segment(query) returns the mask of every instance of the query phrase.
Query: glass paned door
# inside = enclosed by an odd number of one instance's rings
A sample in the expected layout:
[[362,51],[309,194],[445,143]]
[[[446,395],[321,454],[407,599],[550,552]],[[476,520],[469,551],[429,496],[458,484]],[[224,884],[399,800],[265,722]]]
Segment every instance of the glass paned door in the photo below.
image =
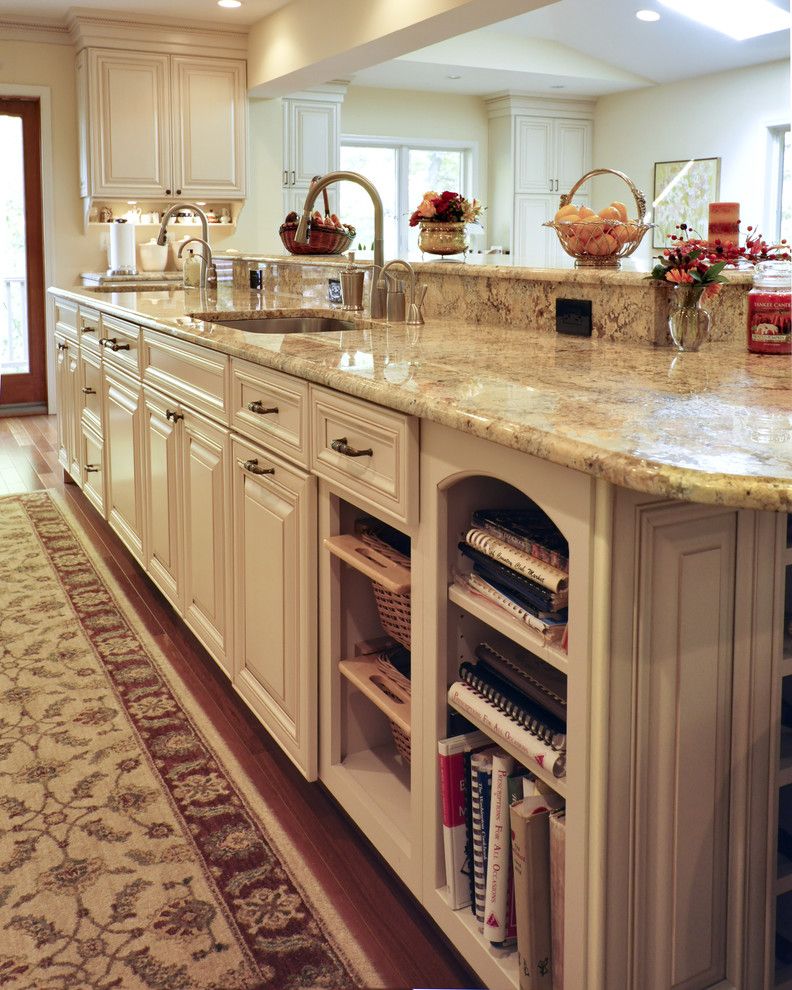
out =
[[39,405],[46,400],[44,287],[43,282],[39,104],[37,100],[0,98],[0,197],[0,413],[3,406]]

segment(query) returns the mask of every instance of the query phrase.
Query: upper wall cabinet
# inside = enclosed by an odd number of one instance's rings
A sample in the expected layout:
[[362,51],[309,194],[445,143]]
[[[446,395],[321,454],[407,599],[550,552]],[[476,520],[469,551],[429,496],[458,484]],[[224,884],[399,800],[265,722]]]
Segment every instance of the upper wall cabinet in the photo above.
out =
[[245,153],[246,131],[245,64],[243,60],[147,54],[88,48],[78,53],[77,68],[81,147],[81,193],[82,197],[134,198],[205,197],[242,198],[245,194]]
[[529,193],[568,192],[577,180],[590,168],[591,152],[592,121],[520,115],[514,121],[515,133],[514,147],[515,155],[515,193]]
[[[312,178],[339,169],[340,125],[340,110],[344,89],[330,84],[325,91],[298,93],[283,99],[283,183],[285,212],[296,211],[301,212]],[[336,210],[337,186],[331,186],[328,190],[332,210]]]

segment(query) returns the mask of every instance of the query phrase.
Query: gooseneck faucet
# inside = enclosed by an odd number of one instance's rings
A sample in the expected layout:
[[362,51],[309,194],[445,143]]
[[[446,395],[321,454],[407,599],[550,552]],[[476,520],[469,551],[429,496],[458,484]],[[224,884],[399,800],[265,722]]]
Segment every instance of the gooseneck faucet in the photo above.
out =
[[358,173],[349,171],[335,171],[316,178],[312,183],[307,193],[302,214],[294,238],[297,243],[308,243],[308,225],[316,198],[327,187],[337,182],[350,181],[359,185],[368,192],[374,207],[374,259],[375,271],[372,275],[371,296],[371,318],[380,318],[384,316],[382,295],[376,291],[376,279],[383,266],[384,260],[384,238],[383,205],[379,194],[374,185],[364,176]]
[[[157,244],[163,246],[166,242],[168,221],[178,210],[186,208],[192,209],[200,218],[202,231],[202,241],[209,247],[208,221],[204,210],[196,204],[188,202],[178,202],[171,205],[163,215],[159,232],[157,238]],[[206,288],[207,268],[206,259],[202,253],[201,278],[201,287]]]
[[184,251],[188,244],[195,242],[200,244],[204,247],[205,251],[198,254],[201,259],[201,288],[217,288],[217,274],[213,259],[211,248],[208,242],[202,238],[192,237],[182,242],[179,248],[177,257],[182,258]]

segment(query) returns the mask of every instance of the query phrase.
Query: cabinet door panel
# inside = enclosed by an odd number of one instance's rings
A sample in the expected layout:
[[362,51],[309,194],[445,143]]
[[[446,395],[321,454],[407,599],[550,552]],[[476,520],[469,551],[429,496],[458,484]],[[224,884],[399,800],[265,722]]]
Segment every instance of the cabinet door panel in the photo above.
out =
[[515,199],[513,245],[514,264],[536,267],[550,267],[557,262],[557,236],[554,230],[541,226],[545,221],[554,215],[557,200],[553,196],[519,195]]
[[184,618],[225,672],[230,673],[227,656],[228,646],[228,615],[226,562],[231,533],[226,511],[227,503],[228,432],[193,413],[186,412],[183,423],[182,460],[184,531]]
[[240,61],[215,59],[195,59],[177,56],[173,58],[174,184],[184,197],[206,195],[243,196],[245,192],[245,80],[244,63]]
[[[559,192],[568,192],[572,187],[591,167],[591,145],[592,125],[591,121],[561,120],[556,121],[556,177],[559,181]],[[575,201],[580,201],[577,195]]]
[[68,396],[68,414],[66,425],[67,449],[68,453],[69,473],[78,485],[82,484],[80,407],[78,399],[81,393],[80,355],[78,346],[69,342],[67,352],[65,392]]
[[56,350],[55,355],[55,381],[57,416],[58,460],[64,470],[68,471],[70,466],[68,434],[70,419],[73,418],[68,373],[68,349],[70,345],[62,334],[55,332],[53,338]]
[[103,374],[104,425],[105,429],[106,501],[108,521],[134,556],[143,564],[144,559],[143,548],[142,423],[142,389],[138,383],[118,372],[105,368]]
[[[234,686],[307,778],[315,779],[317,771],[316,731],[317,677],[315,622],[315,479],[258,448],[235,440],[233,446],[235,629]],[[257,475],[245,469],[244,463],[255,457],[259,467],[274,468],[273,475]]]
[[181,608],[180,495],[179,432],[177,426],[166,414],[170,410],[177,410],[178,406],[144,387],[144,424],[146,531],[146,569],[158,586],[177,608]]
[[554,191],[556,175],[554,168],[553,122],[551,119],[530,117],[516,117],[515,122],[515,193],[548,193]]
[[81,437],[81,457],[83,472],[83,492],[103,517],[105,513],[104,490],[104,447],[101,437],[95,433],[89,426],[83,425]]
[[93,195],[137,195],[164,196],[170,187],[170,154],[171,128],[168,55],[92,51],[90,97],[92,112],[91,161],[93,176]]
[[338,126],[339,106],[335,103],[289,101],[289,133],[290,159],[288,163],[289,179],[290,186],[303,185],[306,189],[315,175],[321,175],[338,168]]

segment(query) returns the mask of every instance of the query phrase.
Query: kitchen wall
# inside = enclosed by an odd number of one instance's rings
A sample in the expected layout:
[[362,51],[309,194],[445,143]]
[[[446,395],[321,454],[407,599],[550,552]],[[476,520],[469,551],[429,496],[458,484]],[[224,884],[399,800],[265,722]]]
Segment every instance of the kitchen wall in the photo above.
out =
[[[595,108],[593,158],[595,166],[614,167],[628,174],[652,201],[655,162],[715,157],[721,157],[720,200],[740,202],[743,227],[753,223],[767,230],[767,193],[768,127],[790,121],[790,65],[782,61],[599,98]],[[624,184],[616,179],[594,179],[593,202],[604,205],[614,198],[626,200]],[[648,260],[652,253],[649,233],[634,257]]]

